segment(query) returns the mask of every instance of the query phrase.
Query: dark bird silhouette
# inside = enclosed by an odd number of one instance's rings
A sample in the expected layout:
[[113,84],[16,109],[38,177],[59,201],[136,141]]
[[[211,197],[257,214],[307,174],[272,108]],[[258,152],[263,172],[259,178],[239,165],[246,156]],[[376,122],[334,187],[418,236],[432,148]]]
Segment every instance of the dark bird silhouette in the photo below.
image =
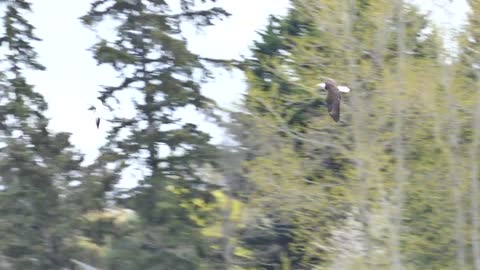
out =
[[[100,117],[97,117],[96,120],[96,126],[98,130],[100,123]],[[90,106],[88,110],[92,111],[96,111],[96,107],[92,105],[93,106]]]
[[323,82],[318,85],[320,89],[327,91],[327,100],[326,98],[328,112],[329,114],[335,122],[338,122],[340,118],[340,114],[341,92],[350,92],[349,88],[345,86],[338,86],[335,80],[328,78]]

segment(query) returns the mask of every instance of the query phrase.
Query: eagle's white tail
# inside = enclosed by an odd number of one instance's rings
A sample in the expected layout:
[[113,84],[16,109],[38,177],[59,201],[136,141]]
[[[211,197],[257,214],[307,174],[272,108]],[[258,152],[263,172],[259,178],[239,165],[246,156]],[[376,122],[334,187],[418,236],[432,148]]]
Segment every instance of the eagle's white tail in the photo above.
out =
[[340,92],[350,92],[350,89],[348,87],[344,86],[339,86],[337,87]]

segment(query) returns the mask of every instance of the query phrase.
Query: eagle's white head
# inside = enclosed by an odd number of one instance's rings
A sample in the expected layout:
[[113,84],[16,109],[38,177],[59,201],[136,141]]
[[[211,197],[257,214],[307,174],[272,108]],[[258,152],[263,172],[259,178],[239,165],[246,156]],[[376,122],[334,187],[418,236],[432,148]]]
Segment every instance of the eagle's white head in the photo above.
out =
[[[337,86],[337,89],[341,92],[350,92],[350,88],[349,88],[346,86]],[[326,90],[326,82],[321,82],[323,83],[319,83],[317,86],[319,89]],[[333,79],[332,81],[334,82]]]

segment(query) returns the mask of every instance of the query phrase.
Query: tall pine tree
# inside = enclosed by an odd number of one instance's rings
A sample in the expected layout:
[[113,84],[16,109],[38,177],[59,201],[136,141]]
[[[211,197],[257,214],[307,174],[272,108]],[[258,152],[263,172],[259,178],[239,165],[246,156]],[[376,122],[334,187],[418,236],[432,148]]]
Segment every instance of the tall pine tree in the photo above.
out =
[[47,105],[43,98],[26,80],[24,73],[26,69],[44,70],[43,66],[36,61],[37,55],[32,46],[32,42],[40,40],[34,35],[34,28],[25,18],[25,13],[30,12],[30,2],[23,0],[1,1],[5,11],[2,18],[2,33],[0,37],[0,46],[2,50],[0,77],[0,133],[1,139],[0,162],[0,183],[2,188],[0,192],[0,252],[14,269],[59,269],[67,263],[69,251],[68,246],[70,213],[72,204],[69,203],[69,184],[73,181],[80,180],[82,157],[74,152],[67,133],[52,133],[47,128],[48,120],[44,115]]
[[82,19],[85,24],[91,26],[110,17],[118,23],[115,40],[103,40],[94,46],[94,55],[99,64],[108,64],[120,73],[122,82],[118,85],[105,87],[99,99],[107,105],[123,91],[135,96],[135,116],[127,119],[118,117],[112,120],[113,127],[108,137],[108,144],[102,148],[103,156],[117,156],[109,162],[123,166],[136,162],[143,165],[146,175],[135,188],[129,191],[122,203],[136,211],[140,220],[137,229],[113,240],[106,267],[110,269],[202,269],[208,266],[206,245],[202,240],[200,227],[205,221],[200,210],[209,191],[208,184],[198,175],[198,169],[212,160],[215,150],[209,143],[210,136],[174,114],[181,108],[195,107],[198,111],[208,112],[214,108],[214,102],[203,96],[200,90],[201,79],[209,75],[200,57],[189,51],[181,27],[182,22],[189,22],[201,27],[210,25],[218,18],[230,15],[220,8],[197,9],[200,1],[180,0],[169,4],[163,0],[105,1],[93,1],[91,9]]

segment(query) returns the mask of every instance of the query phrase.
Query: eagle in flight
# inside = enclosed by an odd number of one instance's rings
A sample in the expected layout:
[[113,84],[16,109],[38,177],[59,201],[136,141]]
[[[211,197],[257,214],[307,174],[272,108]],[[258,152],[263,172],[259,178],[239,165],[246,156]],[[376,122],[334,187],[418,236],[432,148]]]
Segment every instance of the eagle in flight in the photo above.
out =
[[[100,123],[100,117],[96,117],[96,126],[98,130]],[[96,107],[92,105],[89,109],[91,111],[97,112],[96,111]]]
[[350,92],[349,88],[345,86],[338,86],[335,80],[328,78],[323,82],[317,85],[322,90],[327,90],[327,97],[326,101],[329,114],[335,122],[338,122],[340,118],[340,112],[341,92]]

